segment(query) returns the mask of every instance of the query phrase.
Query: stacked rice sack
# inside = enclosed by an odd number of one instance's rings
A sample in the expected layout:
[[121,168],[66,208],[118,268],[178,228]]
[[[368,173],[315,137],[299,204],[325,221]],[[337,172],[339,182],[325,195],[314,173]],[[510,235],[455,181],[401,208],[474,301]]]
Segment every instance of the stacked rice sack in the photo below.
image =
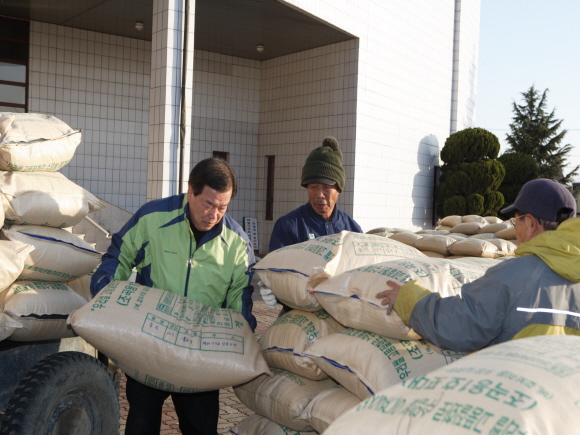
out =
[[426,375],[413,378],[383,390],[356,406],[339,418],[326,430],[325,435],[398,434],[416,435],[425,434],[442,435],[471,433],[490,434],[566,434],[575,433],[580,423],[578,408],[580,401],[580,341],[577,337],[552,335],[524,338],[492,346],[474,353],[449,366],[442,367]]
[[[66,319],[72,311],[84,305],[88,299],[85,276],[96,268],[100,260],[100,253],[79,237],[71,233],[71,228],[82,220],[89,213],[104,208],[104,204],[89,192],[56,171],[70,162],[81,139],[81,132],[74,130],[55,117],[41,114],[0,112],[0,228],[0,255],[4,269],[0,276],[0,340],[8,338],[15,341],[49,340],[74,336],[73,330],[66,324]],[[82,290],[85,297],[74,291],[67,283],[75,281],[78,290]]]
[[381,235],[415,247],[430,257],[455,259],[465,257],[500,258],[513,257],[518,245],[513,224],[509,221],[503,221],[497,217],[489,216],[483,217],[475,215],[467,215],[465,216],[448,216],[439,220],[436,230],[424,230],[414,231],[395,228],[379,228],[369,231],[369,233]]
[[126,281],[111,281],[88,303],[73,312],[68,320],[76,333],[93,346],[113,360],[125,373],[141,383],[160,390],[183,393],[212,390],[229,387],[246,382],[264,373],[270,373],[251,328],[240,312],[231,309],[211,307],[175,293]]
[[[274,376],[261,376],[246,384],[233,388],[239,399],[259,416],[244,420],[231,432],[236,434],[255,433],[309,433],[321,433],[344,412],[380,390],[447,365],[462,357],[462,353],[445,351],[427,343],[403,323],[396,313],[387,316],[385,308],[374,295],[387,288],[386,280],[402,283],[415,278],[430,290],[440,292],[444,297],[459,294],[461,286],[483,275],[487,269],[497,263],[493,260],[477,258],[453,261],[427,257],[416,248],[381,235],[344,232],[282,248],[269,254],[257,264],[254,269],[265,284],[271,288],[276,297],[294,309],[279,318],[259,339],[263,354]],[[272,428],[265,432],[259,431],[266,426]]]

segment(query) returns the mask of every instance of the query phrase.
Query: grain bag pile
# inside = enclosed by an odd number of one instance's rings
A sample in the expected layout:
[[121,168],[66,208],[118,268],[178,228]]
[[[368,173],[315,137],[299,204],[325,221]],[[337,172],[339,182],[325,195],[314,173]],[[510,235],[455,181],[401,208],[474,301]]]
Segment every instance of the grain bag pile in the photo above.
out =
[[403,433],[410,435],[428,434],[443,435],[471,433],[500,434],[561,434],[574,433],[580,422],[578,407],[580,400],[580,340],[573,336],[537,336],[507,342],[478,351],[450,365],[442,367],[425,375],[406,380],[399,384],[383,390],[356,406],[333,422],[324,433],[328,435],[389,434]]
[[417,248],[425,255],[429,257],[454,259],[466,257],[499,258],[514,255],[517,245],[515,238],[515,228],[510,221],[503,221],[497,217],[489,216],[483,217],[475,215],[467,215],[465,216],[450,216],[440,219],[435,230],[421,230],[417,231],[405,230],[383,227],[372,230],[367,233],[377,234]]
[[319,282],[315,286],[309,287],[318,301],[329,314],[340,323],[348,327],[371,332],[384,336],[405,340],[419,340],[419,336],[402,322],[396,312],[386,317],[386,309],[375,296],[379,292],[386,289],[388,279],[402,284],[410,280],[416,280],[427,289],[440,293],[442,297],[454,296],[460,294],[461,286],[482,276],[491,267],[497,264],[495,260],[479,258],[468,258],[453,260],[424,257],[422,258],[393,260],[353,269]]
[[314,359],[305,354],[312,344],[345,328],[323,310],[312,312],[292,310],[278,318],[260,338],[259,342],[262,353],[274,376],[261,376],[248,383],[234,388],[234,391],[244,405],[263,417],[258,421],[250,420],[240,423],[236,433],[252,433],[249,428],[266,426],[273,432],[252,432],[255,433],[274,433],[282,427],[290,433],[318,433],[323,431],[331,422],[348,409],[360,402],[358,398],[340,386],[315,364]]
[[81,297],[65,283],[75,280],[80,291],[79,280],[99,265],[101,255],[82,239],[71,233],[70,228],[81,221],[89,213],[104,208],[104,204],[88,191],[74,183],[56,171],[70,162],[81,139],[81,132],[73,129],[57,118],[41,114],[0,112],[0,224],[2,228],[0,236],[0,252],[14,251],[12,257],[17,258],[4,268],[18,270],[17,274],[2,274],[0,285],[0,339],[9,338],[16,341],[44,340],[70,337],[74,335],[73,330],[65,324],[67,316],[74,310],[81,307],[91,297],[86,290],[85,279]]
[[[366,264],[352,268],[358,259],[339,250],[332,251],[319,241],[325,237],[306,242],[293,251],[285,248],[268,254],[255,268],[261,279],[275,273],[291,273],[289,269],[304,273],[295,290],[287,283],[285,289],[276,293],[287,295],[293,291],[304,292],[316,301],[317,311],[311,312],[295,309],[281,316],[259,339],[262,351],[275,378],[261,376],[234,389],[241,401],[252,410],[261,416],[260,424],[272,424],[273,434],[280,426],[292,431],[315,431],[321,433],[336,419],[355,404],[380,390],[409,378],[423,375],[463,357],[463,353],[445,351],[428,344],[404,324],[395,312],[387,317],[386,309],[374,295],[387,288],[386,281],[393,280],[402,283],[415,278],[431,290],[440,292],[443,297],[457,295],[462,285],[482,276],[488,268],[497,264],[495,260],[482,258],[470,258],[454,261],[417,255],[418,250],[400,249],[401,242],[387,238],[381,238],[396,247],[385,261],[375,254]],[[315,270],[289,266],[299,262],[293,258],[286,258],[283,253],[304,252],[335,253],[331,267],[322,262]],[[331,240],[343,242],[350,240],[348,234],[337,235]],[[422,234],[418,237],[446,237],[438,234]],[[259,424],[252,419],[235,430],[241,431],[246,424]],[[405,232],[386,231],[395,235]],[[375,239],[358,238],[367,242]]]
[[270,288],[279,301],[293,308],[306,311],[319,311],[321,307],[316,298],[307,291],[306,285],[309,280],[316,280],[318,276],[332,276],[353,268],[399,258],[416,258],[425,256],[419,250],[398,241],[375,235],[344,231],[340,233],[321,237],[301,243],[284,247],[270,253],[255,265],[254,269],[266,287]]

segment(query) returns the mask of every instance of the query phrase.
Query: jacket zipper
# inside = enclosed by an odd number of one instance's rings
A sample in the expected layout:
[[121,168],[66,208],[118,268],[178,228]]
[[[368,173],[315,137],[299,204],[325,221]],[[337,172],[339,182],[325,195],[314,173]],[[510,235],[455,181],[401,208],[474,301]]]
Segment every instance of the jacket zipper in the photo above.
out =
[[192,244],[193,234],[190,233],[190,246],[189,251],[190,257],[189,257],[187,270],[185,286],[184,292],[184,296],[187,297],[189,282],[190,274],[194,252],[192,250]]

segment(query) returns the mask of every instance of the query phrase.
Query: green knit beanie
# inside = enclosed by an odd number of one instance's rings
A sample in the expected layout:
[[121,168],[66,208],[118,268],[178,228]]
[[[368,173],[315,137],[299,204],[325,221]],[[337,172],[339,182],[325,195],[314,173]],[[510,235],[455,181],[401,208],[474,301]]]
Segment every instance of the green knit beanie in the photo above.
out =
[[335,184],[339,192],[343,191],[345,183],[345,173],[342,164],[342,152],[340,151],[338,141],[333,137],[326,137],[323,142],[322,146],[315,148],[307,158],[304,166],[302,170],[301,185],[306,188],[309,183]]

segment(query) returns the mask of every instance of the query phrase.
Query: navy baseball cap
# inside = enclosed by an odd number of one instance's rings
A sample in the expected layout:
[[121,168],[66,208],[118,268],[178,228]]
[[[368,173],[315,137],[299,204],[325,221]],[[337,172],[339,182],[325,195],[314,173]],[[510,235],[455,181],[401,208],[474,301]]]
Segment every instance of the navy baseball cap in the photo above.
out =
[[574,197],[566,187],[555,180],[540,178],[528,182],[523,185],[514,203],[511,205],[501,210],[501,213],[506,214],[514,210],[518,210],[526,214],[530,214],[538,219],[554,222],[560,221],[564,218],[576,217],[576,201]]

